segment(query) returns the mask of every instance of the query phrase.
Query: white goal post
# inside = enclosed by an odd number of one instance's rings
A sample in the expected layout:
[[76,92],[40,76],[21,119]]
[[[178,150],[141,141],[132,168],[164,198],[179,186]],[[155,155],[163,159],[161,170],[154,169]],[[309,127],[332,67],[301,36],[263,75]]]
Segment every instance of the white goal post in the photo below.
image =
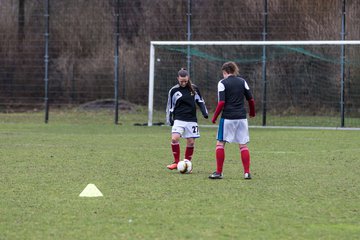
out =
[[149,69],[149,78],[148,101],[148,126],[153,126],[154,89],[155,67],[155,63],[156,55],[155,46],[206,46],[204,45],[212,46],[219,45],[224,46],[228,45],[229,46],[246,46],[244,45],[253,46],[272,46],[279,45],[277,46],[306,45],[336,45],[340,46],[351,45],[360,45],[360,40],[326,40],[312,41],[307,41],[151,41],[150,44]]

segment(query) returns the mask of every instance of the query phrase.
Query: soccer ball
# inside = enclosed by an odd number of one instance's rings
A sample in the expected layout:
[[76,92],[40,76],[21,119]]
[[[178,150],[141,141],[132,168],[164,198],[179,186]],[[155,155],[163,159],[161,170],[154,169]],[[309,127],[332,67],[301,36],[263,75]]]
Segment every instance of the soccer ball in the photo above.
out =
[[179,161],[177,166],[177,170],[182,174],[191,173],[192,169],[192,162],[190,160],[186,159],[182,160],[184,161]]

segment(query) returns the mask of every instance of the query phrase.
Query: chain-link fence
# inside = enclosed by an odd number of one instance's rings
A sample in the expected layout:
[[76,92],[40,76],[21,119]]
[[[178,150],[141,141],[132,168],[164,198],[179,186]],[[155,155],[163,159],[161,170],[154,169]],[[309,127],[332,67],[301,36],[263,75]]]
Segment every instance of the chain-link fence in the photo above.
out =
[[[360,39],[360,7],[357,0],[302,0],[249,0],[245,1],[227,0],[130,0],[110,0],[104,1],[90,0],[64,1],[46,0],[1,0],[0,7],[0,112],[12,112],[33,109],[44,110],[47,103],[51,108],[58,107],[72,107],[98,100],[108,103],[113,107],[115,99],[125,100],[134,104],[147,105],[148,98],[149,46],[150,41],[159,40],[163,41],[180,40],[220,40],[224,41],[235,40],[355,40]],[[360,107],[358,70],[345,72],[346,100],[351,99],[352,116],[356,117]],[[292,81],[282,81],[283,90],[291,88]],[[328,86],[318,86],[320,92],[326,92]],[[195,64],[189,66],[192,73],[197,71]],[[209,78],[218,78],[218,75],[209,75]],[[215,93],[203,93],[210,96]],[[190,64],[184,60],[183,65]],[[280,109],[274,112],[281,113]]]

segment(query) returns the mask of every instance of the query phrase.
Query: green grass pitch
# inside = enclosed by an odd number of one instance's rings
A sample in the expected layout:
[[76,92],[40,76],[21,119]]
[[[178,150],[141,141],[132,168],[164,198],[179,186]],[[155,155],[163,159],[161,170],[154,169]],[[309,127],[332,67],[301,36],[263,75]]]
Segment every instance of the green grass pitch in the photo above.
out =
[[[0,122],[0,239],[299,239],[357,239],[360,235],[360,131],[293,129],[250,129],[251,142],[249,146],[253,179],[249,181],[243,179],[238,147],[234,144],[227,144],[223,180],[209,180],[208,175],[216,169],[214,155],[216,128],[200,128],[201,136],[196,142],[192,174],[183,175],[167,170],[165,166],[172,161],[170,146],[170,127],[139,127],[131,125],[132,119],[117,126],[103,120],[90,122],[91,116],[85,116],[83,120],[59,114],[53,117],[48,125],[41,123],[41,116],[0,115]],[[90,183],[94,183],[105,196],[96,198],[80,198],[79,193]],[[185,146],[183,140],[181,144],[182,154]]]

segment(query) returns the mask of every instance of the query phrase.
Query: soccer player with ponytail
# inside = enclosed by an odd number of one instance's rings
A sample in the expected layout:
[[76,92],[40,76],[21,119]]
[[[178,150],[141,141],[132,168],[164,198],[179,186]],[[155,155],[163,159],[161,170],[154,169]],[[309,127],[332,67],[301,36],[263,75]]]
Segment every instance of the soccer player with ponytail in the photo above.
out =
[[244,179],[251,179],[250,168],[250,156],[247,144],[250,140],[249,136],[247,116],[246,110],[244,106],[244,99],[246,99],[249,105],[249,117],[255,117],[255,103],[249,87],[247,83],[243,78],[239,77],[239,69],[235,62],[225,62],[222,67],[223,79],[218,82],[218,102],[212,121],[215,124],[219,115],[221,114],[217,135],[216,154],[216,161],[217,167],[216,171],[209,176],[210,179],[223,179],[223,166],[225,158],[225,146],[226,142],[239,144],[240,157],[242,161],[244,172]]
[[204,101],[201,95],[198,87],[191,82],[189,75],[186,69],[183,68],[178,71],[178,78],[177,76],[178,83],[170,89],[168,96],[168,100],[166,112],[167,124],[172,126],[171,135],[171,147],[174,159],[173,163],[166,167],[170,170],[177,169],[177,165],[180,159],[180,145],[179,141],[181,137],[186,139],[185,159],[192,160],[195,143],[195,139],[200,137],[197,121],[196,110],[196,104],[199,107],[204,118],[208,118],[208,112]]

